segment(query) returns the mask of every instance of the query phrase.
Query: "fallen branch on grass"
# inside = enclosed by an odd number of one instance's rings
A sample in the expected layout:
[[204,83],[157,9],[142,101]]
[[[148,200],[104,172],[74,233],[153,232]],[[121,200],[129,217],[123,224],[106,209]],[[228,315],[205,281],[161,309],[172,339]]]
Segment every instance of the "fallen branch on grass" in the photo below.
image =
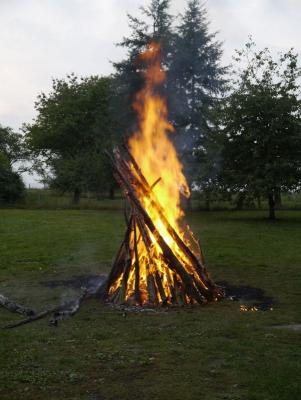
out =
[[[4,329],[10,329],[14,328],[39,320],[51,315],[49,322],[49,324],[57,326],[59,320],[70,317],[77,313],[79,310],[81,305],[85,300],[93,298],[99,298],[99,296],[102,291],[102,287],[104,286],[105,282],[101,282],[98,286],[91,288],[86,288],[82,294],[78,297],[63,304],[59,306],[53,307],[37,313],[30,309],[28,309],[11,301],[5,297],[1,295],[0,296],[1,305],[7,309],[12,312],[17,312],[24,315],[28,316],[27,318],[17,321],[12,322],[1,328]],[[7,306],[12,304],[19,307]],[[4,297],[5,301],[1,301]],[[23,310],[25,312],[20,312]]]
[[3,295],[0,294],[0,306],[1,306],[11,312],[17,313],[22,315],[31,316],[35,315],[35,311],[32,309],[21,305],[12,301]]

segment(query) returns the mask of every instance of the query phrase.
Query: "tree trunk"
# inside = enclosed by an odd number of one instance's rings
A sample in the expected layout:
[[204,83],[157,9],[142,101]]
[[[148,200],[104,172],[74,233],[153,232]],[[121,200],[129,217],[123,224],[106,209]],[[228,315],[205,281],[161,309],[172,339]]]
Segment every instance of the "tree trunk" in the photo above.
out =
[[281,192],[280,189],[276,189],[275,192],[275,204],[277,208],[281,208],[282,204]]
[[103,192],[101,190],[97,190],[96,193],[96,198],[98,201],[103,200],[104,196],[103,197]]
[[79,204],[80,200],[80,190],[77,188],[75,188],[73,195],[73,200],[74,204]]
[[211,197],[210,192],[205,192],[205,205],[206,211],[210,211],[211,207]]
[[241,210],[243,209],[246,195],[245,193],[239,193],[238,196],[236,203],[236,210]]
[[258,209],[261,209],[262,207],[261,201],[261,197],[259,195],[257,198],[257,205]]
[[268,196],[269,212],[269,219],[274,220],[275,220],[276,216],[275,218],[275,202],[274,195],[271,193],[269,193]]
[[112,185],[109,190],[109,197],[112,201],[113,200],[115,199],[115,190],[113,185]]

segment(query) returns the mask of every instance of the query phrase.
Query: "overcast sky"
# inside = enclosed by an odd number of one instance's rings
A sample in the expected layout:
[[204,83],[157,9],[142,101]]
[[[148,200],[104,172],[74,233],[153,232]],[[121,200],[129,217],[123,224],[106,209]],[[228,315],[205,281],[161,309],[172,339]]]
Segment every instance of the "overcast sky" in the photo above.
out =
[[[139,6],[149,4],[149,0],[0,0],[0,124],[18,129],[23,122],[30,122],[34,116],[34,102],[39,92],[50,90],[52,77],[64,77],[67,73],[74,72],[79,75],[107,74],[113,71],[110,61],[122,58],[124,50],[114,46],[123,36],[128,34],[128,30],[126,13],[139,15]],[[209,0],[205,1],[212,31],[219,31],[218,37],[224,44],[224,63],[228,63],[231,59],[234,49],[242,47],[251,34],[259,47],[267,46],[278,52],[293,47],[301,54],[301,0]],[[181,13],[185,6],[186,0],[171,0],[173,14]],[[26,177],[26,182],[33,182],[32,178]]]

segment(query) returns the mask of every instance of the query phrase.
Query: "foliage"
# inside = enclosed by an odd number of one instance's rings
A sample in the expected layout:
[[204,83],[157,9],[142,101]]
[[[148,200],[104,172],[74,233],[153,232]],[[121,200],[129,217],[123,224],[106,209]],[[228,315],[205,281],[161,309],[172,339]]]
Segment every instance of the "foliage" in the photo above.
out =
[[74,191],[74,201],[79,201],[79,194],[84,190],[92,190],[100,192],[111,189],[113,183],[112,170],[104,153],[105,149],[111,148],[113,143],[116,139],[111,109],[111,78],[93,76],[80,79],[73,74],[64,79],[54,79],[52,92],[48,94],[42,93],[38,98],[36,105],[38,116],[33,124],[25,126],[26,137],[28,145],[37,160],[36,169],[45,176],[49,175],[52,186],[63,191]]
[[22,197],[24,193],[24,184],[18,172],[13,170],[13,166],[16,162],[24,159],[25,155],[22,145],[22,138],[21,134],[15,133],[10,127],[4,127],[0,125],[0,201],[9,202],[14,202]]
[[234,193],[244,193],[248,196],[259,197],[268,197],[270,205],[270,218],[274,218],[274,209],[277,193],[299,189],[301,180],[301,114],[300,91],[298,80],[301,75],[301,71],[298,65],[297,55],[291,50],[280,56],[279,60],[275,61],[268,50],[256,51],[254,43],[250,42],[242,51],[237,52],[236,61],[238,65],[232,84],[235,88],[222,104],[219,111],[219,124],[220,128],[216,135],[216,143],[220,142],[222,147],[221,154],[222,164],[219,176],[219,183],[225,190]]
[[11,164],[13,164],[26,158],[26,152],[23,145],[23,138],[21,134],[15,132],[9,127],[4,127],[0,125],[0,153],[5,154]]
[[169,75],[172,82],[173,94],[171,97],[172,108],[176,125],[183,130],[185,136],[184,141],[190,143],[190,150],[200,141],[204,134],[204,129],[207,127],[209,115],[208,110],[215,104],[215,100],[220,94],[225,84],[224,76],[227,69],[220,66],[220,61],[222,53],[221,43],[215,40],[216,33],[209,33],[209,25],[205,8],[201,4],[199,0],[189,0],[184,14],[181,18],[177,31],[174,47],[174,54],[172,66]]
[[141,88],[143,84],[143,77],[141,72],[145,67],[143,60],[138,58],[139,54],[145,49],[146,45],[153,41],[160,43],[161,47],[162,63],[167,71],[170,66],[173,48],[172,16],[169,14],[170,0],[151,0],[148,7],[140,7],[142,18],[139,18],[128,15],[130,32],[131,31],[130,35],[122,40],[119,45],[127,49],[127,53],[126,58],[119,62],[113,64],[116,70],[115,77],[115,89],[118,95],[116,97],[116,104],[121,113],[116,116],[123,127],[124,133],[130,130],[135,122],[135,116],[132,108],[132,104],[136,94]]
[[174,58],[170,74],[173,90],[170,98],[172,117],[177,127],[176,143],[184,165],[186,175],[190,184],[201,175],[206,175],[206,164],[200,162],[198,155],[201,149],[205,149],[208,156],[212,155],[212,148],[210,142],[208,126],[212,123],[212,109],[225,88],[225,77],[226,69],[220,66],[222,51],[221,44],[215,39],[216,33],[209,33],[209,24],[204,6],[201,5],[199,0],[189,0],[184,14],[177,29],[177,34],[175,42]]
[[22,198],[24,194],[24,184],[19,174],[13,170],[8,158],[3,152],[0,152],[0,202],[12,203]]
[[166,84],[162,90],[163,95],[167,98],[170,112],[170,117],[178,130],[174,139],[185,167],[185,171],[191,183],[196,173],[196,161],[194,152],[197,146],[204,146],[206,131],[210,117],[210,110],[223,89],[225,69],[220,66],[220,60],[222,52],[220,43],[215,40],[215,34],[210,34],[205,10],[198,0],[189,0],[184,15],[180,16],[180,21],[176,28],[173,23],[174,19],[169,10],[170,6],[170,0],[152,0],[147,8],[141,8],[142,19],[129,16],[130,35],[119,44],[128,50],[127,57],[119,63],[115,63],[118,98],[124,104],[119,108],[125,112],[118,117],[123,120],[124,131],[131,129],[135,119],[131,107],[135,95],[140,88],[143,81],[141,72],[144,68],[143,61],[136,59],[140,52],[145,48],[146,44],[154,40],[160,43],[162,50],[162,64],[168,75]]

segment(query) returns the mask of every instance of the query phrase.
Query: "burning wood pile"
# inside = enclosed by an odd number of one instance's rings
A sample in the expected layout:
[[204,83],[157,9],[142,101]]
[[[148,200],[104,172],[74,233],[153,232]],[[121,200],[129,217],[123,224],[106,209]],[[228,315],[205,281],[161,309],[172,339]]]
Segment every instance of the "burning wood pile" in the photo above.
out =
[[127,229],[106,284],[104,297],[107,301],[118,304],[143,305],[154,306],[172,304],[182,305],[215,301],[223,296],[223,291],[211,281],[207,273],[200,245],[183,219],[184,215],[180,205],[182,196],[190,196],[188,185],[182,171],[182,167],[173,144],[167,134],[174,131],[167,118],[167,109],[165,101],[159,94],[159,89],[165,78],[165,73],[160,66],[160,47],[153,42],[141,56],[147,66],[145,73],[145,87],[137,96],[134,106],[139,118],[139,128],[130,140],[124,154],[117,148],[110,157],[115,171],[115,176],[130,206],[130,214],[127,220]]
[[108,278],[105,283],[93,288],[86,288],[80,296],[66,303],[38,312],[18,304],[0,294],[0,305],[9,310],[26,316],[26,318],[9,324],[3,328],[13,328],[51,316],[49,323],[55,325],[62,319],[75,314],[83,302],[91,298],[101,298],[109,303],[145,306],[203,304],[224,297],[223,289],[214,284],[207,273],[200,245],[183,219],[184,214],[181,208],[181,197],[191,195],[174,146],[168,135],[175,130],[167,118],[167,109],[164,99],[159,93],[165,78],[165,73],[160,66],[160,47],[153,42],[141,56],[146,65],[144,89],[138,93],[134,106],[139,118],[139,128],[130,139],[122,155],[117,147],[110,156],[117,180],[129,204],[130,214],[127,218],[127,227],[125,235]]

